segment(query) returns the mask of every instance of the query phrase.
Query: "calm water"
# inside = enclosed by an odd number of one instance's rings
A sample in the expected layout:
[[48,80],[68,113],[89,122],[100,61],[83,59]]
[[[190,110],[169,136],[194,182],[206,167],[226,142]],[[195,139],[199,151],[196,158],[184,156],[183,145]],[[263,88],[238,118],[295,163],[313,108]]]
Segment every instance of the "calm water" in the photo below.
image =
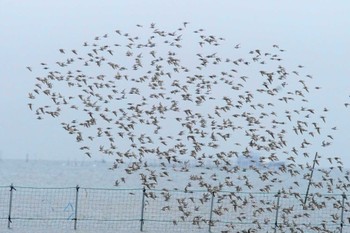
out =
[[98,162],[64,161],[29,161],[27,162],[23,160],[2,160],[0,163],[0,185],[9,185],[12,183],[16,186],[52,187],[73,187],[77,185],[89,187],[100,187],[104,188],[108,187],[112,188],[116,177],[116,172],[109,169],[111,163]]

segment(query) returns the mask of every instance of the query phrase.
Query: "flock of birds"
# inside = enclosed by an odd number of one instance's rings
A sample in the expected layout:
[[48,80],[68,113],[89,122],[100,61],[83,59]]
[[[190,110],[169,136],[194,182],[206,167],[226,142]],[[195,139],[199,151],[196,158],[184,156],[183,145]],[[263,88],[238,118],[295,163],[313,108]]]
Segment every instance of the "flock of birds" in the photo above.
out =
[[[139,25],[130,33],[119,30],[100,36],[76,49],[59,49],[59,54],[64,58],[54,64],[41,63],[39,67],[27,67],[30,72],[37,73],[35,87],[29,94],[29,107],[39,120],[49,117],[61,119],[62,127],[78,142],[83,153],[89,157],[99,154],[116,158],[113,168],[123,171],[125,175],[117,179],[115,185],[127,184],[129,176],[137,175],[151,198],[157,196],[151,190],[168,181],[172,182],[179,173],[190,174],[183,187],[186,192],[195,188],[205,189],[210,193],[219,193],[223,190],[233,190],[231,200],[237,199],[235,192],[254,191],[266,193],[279,190],[286,194],[291,194],[307,207],[320,207],[313,197],[306,205],[299,187],[309,184],[312,194],[319,194],[318,190],[331,193],[346,192],[349,186],[349,173],[344,170],[341,158],[322,154],[332,144],[334,127],[329,127],[327,121],[328,108],[314,109],[310,94],[321,88],[313,85],[313,77],[305,73],[303,66],[296,64],[294,68],[287,67],[282,58],[285,50],[274,44],[268,50],[254,49],[247,51],[239,44],[232,44],[223,38],[209,34],[203,29],[193,30],[187,21],[175,30],[165,31],[153,24],[147,26]],[[188,202],[178,200],[179,210],[183,212],[183,220],[193,217],[184,206]],[[165,184],[161,197],[166,200],[170,198]],[[243,158],[249,164],[245,167],[237,165],[236,161]],[[159,170],[150,165],[150,161],[156,161]],[[256,175],[252,176],[244,173],[247,169]],[[319,176],[313,177],[313,170],[319,172]],[[206,203],[211,198],[204,198],[201,202]],[[250,201],[241,202],[242,208]],[[286,180],[293,180],[284,187]],[[328,162],[329,166],[319,166]],[[340,172],[341,176],[333,177]],[[253,159],[258,154],[258,160]]]

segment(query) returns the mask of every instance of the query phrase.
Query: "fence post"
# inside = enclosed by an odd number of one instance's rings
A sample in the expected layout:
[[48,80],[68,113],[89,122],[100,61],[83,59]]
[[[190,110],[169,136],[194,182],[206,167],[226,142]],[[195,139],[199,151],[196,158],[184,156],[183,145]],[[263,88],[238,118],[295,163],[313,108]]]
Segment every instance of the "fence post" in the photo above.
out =
[[142,201],[141,212],[140,225],[140,229],[141,233],[143,231],[144,219],[144,215],[145,199],[145,194],[146,190],[144,186],[142,194]]
[[76,189],[76,197],[75,206],[75,210],[74,225],[74,230],[78,229],[77,228],[78,212],[78,200],[79,188],[80,188],[77,184]]
[[213,210],[214,200],[215,193],[213,192],[212,191],[211,202],[210,210],[209,223],[209,232],[211,233],[211,228],[213,224],[212,217]]
[[342,197],[342,201],[341,212],[341,218],[340,229],[340,233],[344,232],[343,231],[344,219],[344,205],[345,199],[347,199],[346,195],[343,191]]
[[13,194],[13,190],[15,190],[16,192],[16,190],[13,185],[12,183],[10,186],[10,195],[9,206],[8,221],[8,228],[12,227],[11,226],[12,221],[11,218],[12,206]]
[[311,172],[309,179],[309,180],[305,196],[304,203],[304,210],[305,208],[305,207],[307,200],[311,184],[313,176],[314,168],[315,170],[315,165],[317,161],[318,154],[316,151],[315,156],[313,162],[313,164]]
[[277,200],[276,213],[275,218],[274,229],[274,233],[276,233],[277,232],[278,224],[279,206],[280,208],[280,193],[281,195],[280,191],[278,191],[277,196]]

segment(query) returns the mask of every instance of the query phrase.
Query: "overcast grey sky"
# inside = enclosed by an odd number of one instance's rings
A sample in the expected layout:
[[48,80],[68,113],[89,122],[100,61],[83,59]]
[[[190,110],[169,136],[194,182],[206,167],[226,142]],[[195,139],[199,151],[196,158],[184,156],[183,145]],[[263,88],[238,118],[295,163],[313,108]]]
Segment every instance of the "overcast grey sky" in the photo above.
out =
[[1,43],[0,60],[0,104],[1,108],[0,123],[0,150],[3,158],[25,158],[26,154],[35,159],[46,159],[81,160],[87,157],[79,150],[79,146],[54,120],[38,121],[28,107],[28,93],[32,90],[35,83],[33,75],[27,71],[26,66],[37,66],[42,62],[53,63],[60,58],[59,48],[73,49],[81,46],[84,41],[91,41],[95,36],[110,33],[117,29],[132,32],[137,24],[149,24],[153,22],[163,28],[175,28],[187,21],[199,28],[205,28],[208,33],[221,36],[235,44],[239,43],[246,48],[267,48],[276,43],[286,50],[286,57],[297,64],[303,64],[308,73],[312,74],[317,85],[323,88],[310,100],[315,107],[327,106],[330,111],[327,121],[331,126],[337,126],[337,131],[333,134],[335,138],[330,150],[331,155],[342,157],[346,167],[350,167],[350,158],[348,154],[350,123],[350,107],[345,109],[344,102],[350,102],[350,83],[349,79],[350,69],[348,58],[350,51],[350,2],[346,1],[212,1],[191,1],[163,1],[159,0],[147,1],[106,1],[71,0],[50,1],[36,0],[30,1],[0,0],[0,39]]

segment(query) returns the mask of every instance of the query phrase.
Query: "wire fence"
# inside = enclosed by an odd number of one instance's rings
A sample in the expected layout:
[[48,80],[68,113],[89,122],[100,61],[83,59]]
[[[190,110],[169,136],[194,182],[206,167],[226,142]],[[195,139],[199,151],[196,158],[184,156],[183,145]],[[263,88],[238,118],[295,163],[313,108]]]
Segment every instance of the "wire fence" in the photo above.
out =
[[26,229],[28,233],[30,229],[44,229],[51,232],[47,229],[55,229],[61,232],[193,232],[249,232],[281,232],[350,232],[349,222],[350,216],[350,204],[345,193],[341,194],[326,194],[312,193],[307,196],[296,193],[260,193],[232,192],[224,191],[213,193],[204,190],[182,191],[177,190],[115,189],[87,188],[78,186],[65,188],[46,188],[11,186],[0,186],[0,228],[19,229]]

